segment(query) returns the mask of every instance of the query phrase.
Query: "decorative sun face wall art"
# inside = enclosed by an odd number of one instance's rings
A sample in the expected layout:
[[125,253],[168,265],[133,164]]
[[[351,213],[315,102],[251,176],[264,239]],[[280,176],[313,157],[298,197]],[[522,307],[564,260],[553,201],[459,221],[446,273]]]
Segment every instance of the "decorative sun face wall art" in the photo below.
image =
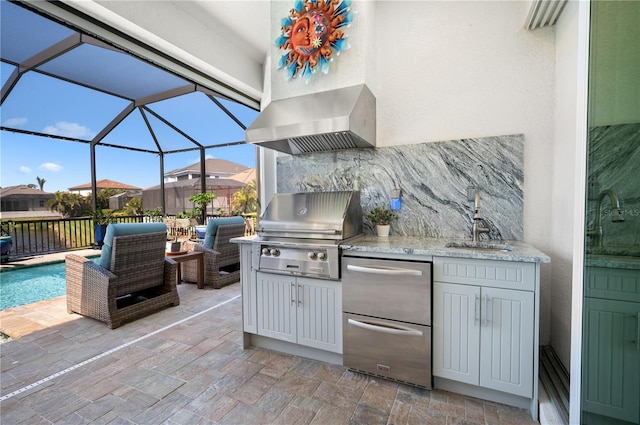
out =
[[351,11],[351,0],[296,0],[294,6],[289,15],[281,20],[282,33],[275,41],[276,46],[285,51],[278,63],[278,69],[286,69],[288,80],[299,75],[308,83],[313,73],[320,69],[323,73],[327,74],[334,55],[338,55],[349,47],[346,35],[339,29],[350,25],[353,19],[353,15]]

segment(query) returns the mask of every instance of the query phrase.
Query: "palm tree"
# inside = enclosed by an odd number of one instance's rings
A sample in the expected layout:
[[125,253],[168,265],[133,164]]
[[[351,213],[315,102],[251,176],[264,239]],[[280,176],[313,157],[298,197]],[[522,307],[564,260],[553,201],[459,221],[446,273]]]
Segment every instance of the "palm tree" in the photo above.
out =
[[92,208],[89,200],[79,194],[56,191],[53,198],[47,202],[47,207],[52,211],[57,211],[65,217],[75,217],[84,216],[92,214]]
[[233,210],[239,211],[243,214],[257,211],[257,199],[256,182],[257,181],[253,180],[233,195],[232,204]]
[[59,191],[55,191],[54,198],[50,199],[47,203],[47,207],[52,211],[56,211],[60,213],[65,217],[68,213],[67,204],[64,193]]
[[44,178],[36,177],[38,185],[39,185],[40,191],[43,191],[43,188],[46,181]]
[[142,198],[132,198],[126,203],[125,208],[125,213],[128,215],[141,215],[142,213]]

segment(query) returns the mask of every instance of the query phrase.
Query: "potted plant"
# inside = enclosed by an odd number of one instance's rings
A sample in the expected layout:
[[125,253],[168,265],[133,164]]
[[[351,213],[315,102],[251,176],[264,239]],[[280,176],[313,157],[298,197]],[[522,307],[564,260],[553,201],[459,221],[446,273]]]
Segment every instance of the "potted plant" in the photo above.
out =
[[207,205],[215,199],[216,195],[213,193],[208,193],[199,193],[189,196],[188,200],[196,205],[193,209],[200,213],[200,218],[201,224],[205,224],[207,211]]
[[93,214],[93,221],[94,227],[95,241],[94,248],[101,248],[103,244],[104,239],[106,232],[107,225],[115,221],[114,217],[110,211],[106,213],[102,210],[104,209],[98,207]]
[[171,223],[171,226],[169,232],[174,232],[170,243],[168,243],[168,252],[180,252],[181,244],[178,238],[177,216],[172,217],[174,218],[165,217],[164,223]]
[[15,226],[14,222],[10,221],[6,221],[1,223],[0,230],[0,261],[4,263],[9,260],[10,253],[13,243],[11,233],[14,230]]
[[375,207],[367,215],[367,217],[376,228],[377,235],[381,237],[388,236],[391,222],[397,219],[397,215],[388,208],[383,204]]

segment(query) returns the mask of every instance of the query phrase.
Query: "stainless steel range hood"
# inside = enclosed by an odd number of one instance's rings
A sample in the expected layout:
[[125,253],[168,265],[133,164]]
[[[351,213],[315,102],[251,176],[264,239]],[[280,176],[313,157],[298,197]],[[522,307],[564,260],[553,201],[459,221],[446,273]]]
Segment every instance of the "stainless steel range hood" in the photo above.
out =
[[375,122],[376,110],[375,98],[365,84],[273,101],[264,110],[245,131],[245,138],[247,142],[290,154],[300,154],[356,148],[375,148],[376,136]]

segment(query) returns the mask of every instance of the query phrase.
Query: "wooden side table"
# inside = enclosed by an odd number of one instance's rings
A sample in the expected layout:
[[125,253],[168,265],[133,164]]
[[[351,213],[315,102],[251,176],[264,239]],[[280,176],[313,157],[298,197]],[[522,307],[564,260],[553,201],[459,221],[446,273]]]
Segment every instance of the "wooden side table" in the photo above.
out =
[[204,289],[204,253],[200,251],[194,251],[190,252],[186,251],[179,251],[177,252],[166,252],[166,256],[170,257],[174,261],[177,263],[177,284],[182,284],[181,267],[181,263],[186,261],[195,260],[197,261],[197,285],[198,289]]

